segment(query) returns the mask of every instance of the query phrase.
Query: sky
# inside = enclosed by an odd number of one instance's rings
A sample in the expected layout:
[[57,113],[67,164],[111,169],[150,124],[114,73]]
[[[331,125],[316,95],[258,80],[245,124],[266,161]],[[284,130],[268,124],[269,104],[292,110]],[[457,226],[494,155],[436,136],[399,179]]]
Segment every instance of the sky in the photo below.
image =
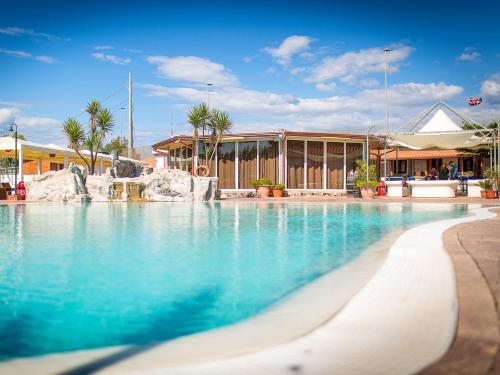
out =
[[[389,48],[388,63],[389,126],[392,131],[398,129],[438,100],[443,100],[476,121],[487,123],[500,119],[500,32],[498,28],[500,2],[440,1],[226,1],[87,1],[83,2],[2,0],[0,4],[0,134],[6,132],[13,121],[26,138],[35,142],[65,144],[61,131],[61,123],[69,117],[76,117],[84,123],[88,120],[82,111],[88,101],[95,98],[113,111],[115,118],[114,136],[127,134],[127,82],[129,72],[133,77],[135,145],[149,145],[175,134],[190,134],[192,130],[186,120],[186,113],[191,106],[207,100],[207,83],[211,83],[209,95],[210,107],[228,111],[234,123],[234,131],[298,130],[344,132],[364,132],[370,127],[384,129],[384,48]],[[466,101],[473,96],[483,97],[482,105],[470,107]]]

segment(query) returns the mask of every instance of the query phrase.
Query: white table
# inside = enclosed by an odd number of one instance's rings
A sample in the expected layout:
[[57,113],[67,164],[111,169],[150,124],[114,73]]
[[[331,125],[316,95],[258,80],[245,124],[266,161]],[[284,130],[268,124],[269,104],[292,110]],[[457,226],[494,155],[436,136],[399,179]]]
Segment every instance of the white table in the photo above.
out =
[[408,189],[407,187],[403,187],[403,182],[404,181],[401,180],[397,181],[386,181],[384,182],[387,188],[386,195],[389,197],[403,197],[408,196]]
[[483,189],[479,186],[479,182],[483,180],[468,180],[467,183],[467,192],[468,197],[481,197],[481,192]]
[[459,182],[458,180],[423,180],[419,181],[417,180],[415,181],[408,181],[408,185],[411,186],[411,196],[414,197],[437,198],[446,198],[455,197]]

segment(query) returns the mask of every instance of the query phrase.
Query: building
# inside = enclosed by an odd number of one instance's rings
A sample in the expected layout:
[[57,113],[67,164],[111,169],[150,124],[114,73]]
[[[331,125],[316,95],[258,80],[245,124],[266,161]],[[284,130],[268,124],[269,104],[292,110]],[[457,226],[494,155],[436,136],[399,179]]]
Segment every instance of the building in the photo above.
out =
[[[217,152],[208,163],[203,162],[199,164],[208,164],[210,175],[219,177],[219,188],[223,191],[253,191],[251,181],[260,178],[269,178],[275,183],[283,183],[288,191],[300,192],[304,190],[337,193],[344,192],[352,187],[356,160],[366,158],[367,151],[372,145],[380,143],[379,138],[362,135],[310,132],[295,132],[283,130],[275,132],[241,133],[227,134],[217,148]],[[194,145],[193,137],[189,135],[178,135],[152,145],[157,167],[185,170],[192,173],[197,157],[204,160],[203,147],[199,146],[199,154],[193,153]]]

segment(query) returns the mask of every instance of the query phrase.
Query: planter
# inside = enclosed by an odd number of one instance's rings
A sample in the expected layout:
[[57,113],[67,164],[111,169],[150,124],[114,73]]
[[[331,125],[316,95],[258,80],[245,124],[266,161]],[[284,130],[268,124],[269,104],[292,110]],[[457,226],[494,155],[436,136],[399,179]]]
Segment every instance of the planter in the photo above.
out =
[[361,196],[363,199],[373,199],[373,198],[375,194],[375,188],[360,188]]
[[271,193],[271,186],[269,185],[262,185],[258,187],[257,194],[258,197],[263,198],[270,197]]
[[284,191],[280,189],[273,189],[272,191],[273,197],[281,197],[279,198],[283,197]]
[[481,192],[481,198],[485,199],[486,197],[486,191],[485,190],[481,190],[480,194]]
[[497,198],[497,192],[493,190],[486,190],[485,192],[484,190],[485,196],[485,198],[488,199],[493,199]]

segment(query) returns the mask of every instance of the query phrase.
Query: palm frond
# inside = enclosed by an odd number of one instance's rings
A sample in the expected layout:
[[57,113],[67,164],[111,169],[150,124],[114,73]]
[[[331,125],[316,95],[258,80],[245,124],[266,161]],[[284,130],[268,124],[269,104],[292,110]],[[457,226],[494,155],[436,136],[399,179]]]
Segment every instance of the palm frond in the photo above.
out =
[[100,131],[102,136],[104,136],[110,132],[113,128],[114,124],[114,119],[112,113],[106,107],[98,112],[96,120],[97,127],[98,127]]
[[68,141],[68,147],[78,150],[82,147],[82,143],[84,142],[85,138],[85,132],[80,122],[75,118],[71,117],[64,121],[63,126],[63,133],[66,137]]

